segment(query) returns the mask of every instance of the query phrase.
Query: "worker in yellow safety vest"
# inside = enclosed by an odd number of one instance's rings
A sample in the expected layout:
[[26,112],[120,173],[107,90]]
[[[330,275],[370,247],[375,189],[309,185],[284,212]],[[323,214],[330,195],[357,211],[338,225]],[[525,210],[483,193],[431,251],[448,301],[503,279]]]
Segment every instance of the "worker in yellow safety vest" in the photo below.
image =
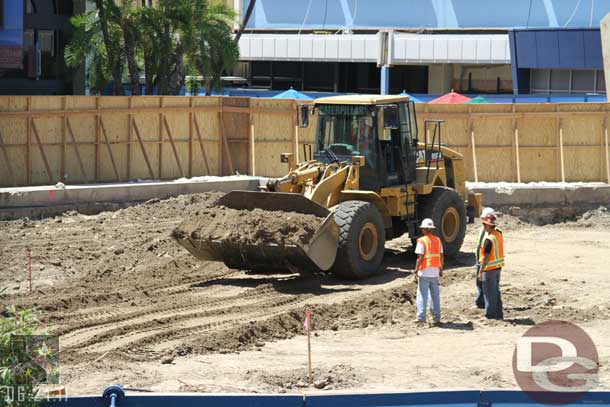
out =
[[427,311],[428,293],[431,297],[430,308],[433,318],[434,324],[439,325],[441,320],[439,279],[442,275],[443,266],[444,260],[442,243],[439,237],[435,236],[431,230],[435,229],[434,222],[428,218],[422,221],[420,228],[423,232],[423,236],[417,240],[415,252],[417,254],[416,271],[416,278],[418,282],[418,287],[416,303],[417,305],[417,323],[425,323]]
[[[487,233],[483,225],[480,230],[479,234],[477,238],[477,245],[475,253],[476,257],[476,266],[475,279],[477,294],[475,301],[475,307],[480,309],[484,309],[485,305],[482,287],[482,282],[478,278],[480,267],[481,258],[480,257],[480,250],[484,242]],[[495,217],[495,212],[493,208],[488,207],[484,208],[481,214],[481,219],[485,218],[489,214],[493,214]],[[500,229],[496,227],[496,229],[499,233],[503,233]]]
[[483,224],[487,234],[478,255],[481,261],[478,278],[482,283],[482,287],[485,304],[485,316],[489,319],[503,319],[503,311],[502,302],[499,284],[501,271],[504,264],[504,257],[503,234],[497,230],[497,217],[493,214],[488,214],[483,219]]

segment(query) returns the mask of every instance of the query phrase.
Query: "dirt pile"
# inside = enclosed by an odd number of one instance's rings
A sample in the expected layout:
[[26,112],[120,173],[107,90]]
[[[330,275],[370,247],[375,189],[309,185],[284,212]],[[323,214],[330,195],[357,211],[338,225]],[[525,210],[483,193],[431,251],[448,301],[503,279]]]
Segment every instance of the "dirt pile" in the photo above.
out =
[[220,241],[232,243],[255,244],[262,244],[293,245],[298,242],[304,244],[308,242],[319,227],[323,219],[312,215],[289,212],[268,211],[257,209],[251,211],[231,209],[221,206],[207,208],[182,222],[173,232],[173,237],[179,241],[188,239],[195,243],[202,241]]
[[311,387],[322,390],[332,390],[350,388],[364,381],[361,376],[355,369],[348,365],[340,364],[325,368],[314,368],[312,371],[312,386],[309,385],[308,370],[303,368],[287,370],[271,373],[265,370],[246,370],[245,379],[253,383],[264,391],[276,392],[283,393]]
[[412,283],[406,286],[389,290],[379,290],[341,303],[323,304],[295,307],[284,313],[262,320],[254,320],[227,330],[219,330],[199,338],[185,346],[180,346],[176,351],[177,355],[182,356],[191,353],[222,353],[237,352],[256,348],[261,346],[267,341],[288,339],[304,332],[303,323],[306,309],[310,309],[312,313],[311,325],[313,331],[363,328],[388,324],[395,324],[406,319],[406,315],[412,313],[411,304],[414,304],[415,285]]
[[[223,194],[219,193],[207,193],[173,198],[161,201],[157,200],[113,212],[105,212],[92,216],[69,212],[61,216],[39,220],[24,219],[0,223],[0,263],[2,267],[0,274],[0,287],[8,287],[4,299],[0,298],[0,305],[4,302],[27,302],[49,312],[123,300],[138,304],[149,299],[143,294],[147,288],[194,280],[199,263],[174,242],[170,233],[183,217],[189,217],[213,204]],[[31,249],[34,294],[13,300],[12,296],[28,290],[28,249]]]
[[543,207],[520,207],[514,206],[497,208],[499,211],[509,215],[519,220],[521,224],[531,224],[537,226],[541,226],[561,224],[569,224],[570,226],[589,227],[606,227],[610,226],[610,213],[607,207],[602,206],[596,207],[583,205],[579,206]]

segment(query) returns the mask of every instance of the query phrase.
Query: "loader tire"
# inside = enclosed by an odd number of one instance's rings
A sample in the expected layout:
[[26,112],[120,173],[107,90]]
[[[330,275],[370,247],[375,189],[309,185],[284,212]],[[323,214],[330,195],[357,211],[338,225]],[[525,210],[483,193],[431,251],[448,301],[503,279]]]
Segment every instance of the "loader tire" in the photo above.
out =
[[420,222],[426,218],[431,218],[436,226],[435,234],[440,237],[443,244],[444,255],[450,257],[457,255],[463,243],[466,231],[467,216],[464,201],[457,192],[453,189],[445,187],[434,187],[432,193],[421,197],[418,205]]
[[385,232],[383,219],[378,209],[368,201],[343,201],[334,212],[334,219],[340,229],[339,234],[337,257],[331,270],[333,274],[340,278],[355,280],[367,278],[379,272],[384,255],[385,237]]

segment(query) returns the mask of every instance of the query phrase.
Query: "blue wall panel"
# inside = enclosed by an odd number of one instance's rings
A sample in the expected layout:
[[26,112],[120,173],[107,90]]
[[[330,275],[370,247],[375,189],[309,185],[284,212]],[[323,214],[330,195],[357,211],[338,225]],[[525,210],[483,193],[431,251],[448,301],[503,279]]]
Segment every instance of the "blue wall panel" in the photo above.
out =
[[[518,63],[515,64],[513,55],[513,65],[515,68],[522,67],[532,67],[537,65],[536,38],[536,32],[530,31],[517,31],[515,34],[515,47]],[[529,44],[529,46],[521,46],[521,44]]]
[[[533,45],[535,45],[537,60],[537,66],[543,68],[551,68],[560,66],[559,51],[560,44],[558,38],[558,33],[554,31],[537,31],[535,37],[536,39]],[[560,45],[564,47],[564,44]]]
[[585,68],[585,52],[583,42],[583,31],[560,31],[557,33],[560,46],[559,51],[559,64],[556,66],[569,69],[572,68]]
[[600,34],[599,30],[579,29],[565,29],[551,30],[515,30],[509,33],[513,58],[513,69],[603,69],[603,65]]
[[585,52],[584,60],[585,58],[584,64],[586,68],[603,69],[603,58],[602,51],[601,36],[599,31],[583,31],[584,54]]

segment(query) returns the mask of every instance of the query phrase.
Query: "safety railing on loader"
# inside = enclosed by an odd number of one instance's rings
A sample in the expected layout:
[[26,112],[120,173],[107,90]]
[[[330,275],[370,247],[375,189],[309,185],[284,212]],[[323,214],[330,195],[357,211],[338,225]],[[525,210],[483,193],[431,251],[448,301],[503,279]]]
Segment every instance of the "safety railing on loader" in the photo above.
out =
[[[424,145],[423,156],[424,166],[427,167],[426,178],[426,183],[429,183],[429,176],[431,165],[435,162],[437,171],[439,168],[439,164],[442,159],[442,155],[440,152],[440,148],[442,144],[442,139],[441,126],[444,122],[444,120],[424,120]],[[429,138],[431,134],[431,141],[429,145]]]

